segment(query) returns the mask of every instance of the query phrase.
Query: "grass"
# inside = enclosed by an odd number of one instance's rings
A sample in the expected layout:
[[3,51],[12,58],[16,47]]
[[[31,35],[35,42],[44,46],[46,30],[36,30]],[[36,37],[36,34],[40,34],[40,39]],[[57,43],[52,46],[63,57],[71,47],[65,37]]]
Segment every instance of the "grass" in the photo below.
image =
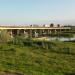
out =
[[8,71],[11,72],[16,72],[21,73],[25,75],[65,75],[67,73],[71,73],[75,72],[75,43],[73,42],[74,43],[70,42],[58,42],[60,41],[56,42],[58,41],[54,42],[46,43],[46,47],[43,48],[40,43],[40,46],[37,44],[34,45],[35,41],[33,44],[33,46],[29,45],[31,46],[25,45],[21,46],[21,45],[3,44],[0,44],[0,72]]

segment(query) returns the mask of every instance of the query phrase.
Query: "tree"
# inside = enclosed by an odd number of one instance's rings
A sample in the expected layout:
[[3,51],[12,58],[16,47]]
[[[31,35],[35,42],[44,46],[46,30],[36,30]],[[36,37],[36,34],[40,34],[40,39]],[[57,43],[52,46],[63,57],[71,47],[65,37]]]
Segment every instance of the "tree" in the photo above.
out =
[[57,27],[60,27],[60,24],[57,24]]
[[54,27],[54,24],[52,23],[51,22],[50,27]]

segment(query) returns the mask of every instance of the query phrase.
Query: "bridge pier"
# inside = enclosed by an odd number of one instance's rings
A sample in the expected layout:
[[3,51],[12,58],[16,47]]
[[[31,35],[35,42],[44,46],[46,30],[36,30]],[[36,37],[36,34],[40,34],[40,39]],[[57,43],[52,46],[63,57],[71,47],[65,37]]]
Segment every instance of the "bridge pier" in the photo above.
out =
[[[13,37],[12,28],[10,31],[10,36]],[[8,31],[7,30],[7,32],[8,32]]]
[[30,29],[29,32],[29,37],[32,38],[32,29]]
[[55,28],[55,34],[57,34],[57,30]]

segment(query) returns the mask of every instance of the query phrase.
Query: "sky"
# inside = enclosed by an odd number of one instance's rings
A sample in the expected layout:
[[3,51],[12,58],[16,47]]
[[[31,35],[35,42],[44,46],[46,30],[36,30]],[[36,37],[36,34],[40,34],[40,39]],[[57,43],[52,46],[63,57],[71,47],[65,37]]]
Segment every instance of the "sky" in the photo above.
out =
[[57,23],[62,23],[67,24],[65,23],[69,24],[72,23],[70,24],[75,24],[75,0],[0,0],[0,24],[6,24],[4,25],[9,24],[11,25],[16,24],[20,24],[18,25],[25,24],[47,24],[52,22]]

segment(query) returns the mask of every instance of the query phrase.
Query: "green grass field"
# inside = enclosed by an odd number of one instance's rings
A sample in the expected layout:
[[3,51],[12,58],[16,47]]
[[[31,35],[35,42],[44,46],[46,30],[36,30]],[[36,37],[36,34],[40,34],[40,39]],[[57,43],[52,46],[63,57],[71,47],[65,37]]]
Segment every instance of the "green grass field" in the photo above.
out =
[[20,73],[24,75],[66,75],[67,73],[71,73],[75,72],[75,43],[69,42],[63,42],[55,41],[57,42],[53,42],[46,44],[46,48],[45,46],[43,47],[40,45],[34,45],[33,43],[33,46],[29,45],[30,46],[26,45],[22,45],[24,46],[21,45],[7,44],[0,44],[0,73],[3,72],[7,71],[10,72],[15,72]]

